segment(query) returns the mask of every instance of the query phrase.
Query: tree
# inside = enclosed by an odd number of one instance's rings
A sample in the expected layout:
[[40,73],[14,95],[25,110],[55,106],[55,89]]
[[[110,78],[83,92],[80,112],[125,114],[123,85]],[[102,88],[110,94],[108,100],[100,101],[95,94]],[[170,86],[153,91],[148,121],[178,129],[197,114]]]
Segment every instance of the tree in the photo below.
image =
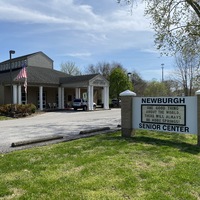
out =
[[173,76],[170,76],[170,79],[165,80],[163,83],[164,83],[166,88],[167,88],[168,93],[167,96],[181,96],[183,92],[182,91],[180,88],[179,83],[175,80],[171,78]]
[[128,89],[131,90],[133,90],[132,84],[130,80],[129,82],[129,78],[126,72],[126,71],[119,67],[116,67],[112,69],[109,80],[110,82],[110,97],[113,98],[118,98],[119,100],[119,94],[124,91]]
[[176,68],[174,72],[173,71],[174,76],[174,80],[178,83],[181,89],[182,89],[185,96],[192,96],[194,93],[194,86],[196,83],[197,77],[199,76],[198,72],[199,66],[199,56],[193,55],[189,52],[181,52],[183,53],[179,53],[176,57],[176,62],[175,60],[176,66]]
[[144,80],[142,78],[138,72],[134,71],[131,73],[131,77],[130,77],[132,84],[134,88],[134,92],[138,95],[136,96],[142,96],[144,95],[144,91],[147,85],[147,82]]
[[99,74],[99,69],[97,68],[98,67],[93,64],[90,64],[86,69],[86,74]]
[[79,69],[75,64],[74,62],[64,62],[66,63],[61,63],[61,71],[70,75],[76,76],[77,75],[81,75],[81,71]]
[[159,82],[155,80],[149,82],[148,81],[147,86],[144,92],[144,96],[151,96],[149,97],[158,96],[168,96],[169,91],[164,82]]
[[105,62],[99,62],[95,65],[92,64],[90,65],[86,68],[86,73],[89,74],[100,74],[106,78],[107,79],[109,79],[109,77],[111,73],[112,69],[116,67],[123,68],[123,67],[120,63],[114,62],[110,64],[111,63]]
[[[157,45],[158,49],[162,49],[164,53],[171,52],[175,53],[181,50],[186,47],[192,51],[196,54],[200,52],[199,48],[200,44],[200,1],[198,0],[143,0],[146,4],[145,14],[151,16],[152,20],[152,24],[155,31],[156,32],[155,37],[155,42]],[[126,2],[126,3],[131,5],[138,0],[118,0],[118,3]]]

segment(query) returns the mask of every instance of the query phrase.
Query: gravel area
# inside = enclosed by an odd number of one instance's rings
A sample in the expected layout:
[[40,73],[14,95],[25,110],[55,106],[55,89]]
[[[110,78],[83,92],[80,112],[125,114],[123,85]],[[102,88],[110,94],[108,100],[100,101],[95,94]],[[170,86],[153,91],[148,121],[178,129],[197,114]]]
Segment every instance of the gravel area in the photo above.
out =
[[[90,134],[87,136],[82,135],[82,136],[79,135],[80,131],[95,129],[106,127],[110,127],[111,130],[116,130],[118,125],[121,124],[121,109],[112,109],[110,110],[100,110],[88,112],[78,111],[65,111],[49,112],[25,118],[16,119],[3,121],[0,121],[0,153],[5,153],[16,150],[49,144],[66,141],[70,139],[76,139],[80,137],[88,137],[94,134]],[[60,139],[36,144],[32,144],[27,146],[11,147],[11,144],[15,142],[40,139],[41,138],[50,137],[53,136],[63,136],[63,139]]]

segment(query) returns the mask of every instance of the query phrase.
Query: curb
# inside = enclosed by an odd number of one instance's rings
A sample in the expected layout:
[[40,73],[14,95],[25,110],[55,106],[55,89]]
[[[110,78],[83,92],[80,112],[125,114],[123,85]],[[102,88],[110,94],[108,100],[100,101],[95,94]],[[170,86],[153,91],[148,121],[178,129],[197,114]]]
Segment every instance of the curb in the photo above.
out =
[[49,136],[51,137],[47,137],[33,140],[21,141],[17,142],[13,142],[11,145],[11,147],[17,147],[27,145],[38,143],[49,141],[54,140],[63,139],[63,136]]
[[90,133],[86,134],[82,134],[71,136],[64,137],[62,141],[60,142],[66,142],[80,139],[87,138],[102,134],[109,134],[117,131],[120,129],[110,129],[108,130],[107,130],[95,132]]
[[[33,144],[39,145],[39,143],[43,146],[42,144],[46,142],[54,141],[52,142],[55,143],[59,143],[66,142],[74,140],[76,140],[89,137],[95,136],[99,134],[103,134],[112,133],[121,129],[112,129],[109,127],[105,127],[103,128],[94,129],[83,131],[79,131],[81,132],[77,135],[67,136],[50,136],[48,137],[31,140],[23,141],[13,142],[11,145],[11,147],[23,147],[23,149],[28,147],[29,144],[30,145],[35,145]],[[47,142],[46,144],[48,144]],[[26,145],[27,147],[25,147]]]
[[80,131],[79,135],[80,133],[80,135],[85,134],[93,133],[96,132],[103,131],[110,130],[110,127],[102,127],[104,128],[93,129],[84,131]]

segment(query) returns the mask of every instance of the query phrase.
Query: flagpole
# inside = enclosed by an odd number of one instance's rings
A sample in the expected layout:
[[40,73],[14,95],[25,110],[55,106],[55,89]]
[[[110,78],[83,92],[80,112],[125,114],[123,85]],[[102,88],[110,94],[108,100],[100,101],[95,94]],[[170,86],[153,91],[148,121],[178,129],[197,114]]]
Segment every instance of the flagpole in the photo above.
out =
[[27,84],[27,78],[25,78],[26,88],[25,87],[26,100],[26,105],[28,101],[28,100],[27,97],[28,99],[27,91],[27,87],[28,89]]
[[26,74],[25,79],[25,86],[26,100],[26,105],[28,102],[28,97],[27,92],[28,88],[27,77],[28,79],[27,73],[27,69],[26,60],[25,63]]

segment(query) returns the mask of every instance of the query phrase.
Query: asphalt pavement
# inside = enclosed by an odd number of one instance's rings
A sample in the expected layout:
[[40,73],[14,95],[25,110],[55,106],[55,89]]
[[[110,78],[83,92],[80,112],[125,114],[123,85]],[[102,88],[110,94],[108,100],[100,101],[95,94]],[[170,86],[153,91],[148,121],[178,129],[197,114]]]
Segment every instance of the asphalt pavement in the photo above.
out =
[[[30,147],[11,147],[12,142],[13,143],[34,140],[47,137],[47,138],[52,137],[63,136],[67,141],[67,138],[75,138],[79,136],[80,131],[85,131],[95,129],[100,129],[106,127],[110,127],[111,130],[116,129],[119,124],[121,124],[121,109],[112,109],[110,110],[84,111],[64,111],[48,112],[24,118],[15,119],[3,121],[0,121],[0,153],[6,153],[12,151]],[[50,141],[52,142],[41,143],[40,145],[54,143],[57,141]],[[33,147],[39,144],[34,144],[30,146]]]

